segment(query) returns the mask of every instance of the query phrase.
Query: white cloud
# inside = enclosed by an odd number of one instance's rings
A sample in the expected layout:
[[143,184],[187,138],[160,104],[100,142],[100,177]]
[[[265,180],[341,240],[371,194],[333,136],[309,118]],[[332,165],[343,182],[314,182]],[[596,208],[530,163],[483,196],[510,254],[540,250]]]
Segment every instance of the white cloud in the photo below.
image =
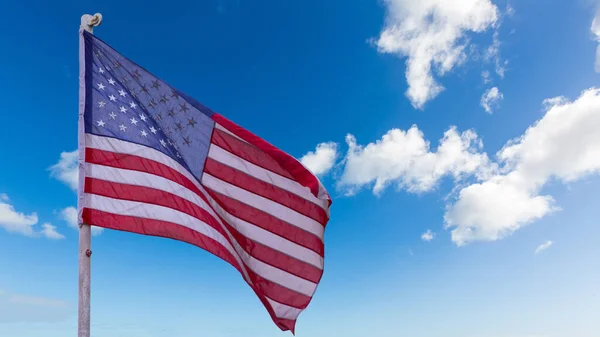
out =
[[326,173],[334,166],[337,155],[337,144],[333,142],[327,142],[318,144],[314,152],[311,151],[304,155],[300,160],[302,164],[312,171],[316,175],[322,175]]
[[386,24],[376,43],[379,51],[383,53],[392,53],[402,57],[407,57],[407,65],[406,76],[409,87],[406,94],[415,108],[423,108],[425,103],[439,94],[444,88],[433,77],[434,70],[441,76],[465,61],[466,57],[465,49],[469,46],[469,41],[465,38],[466,34],[471,32],[480,33],[493,26],[498,21],[499,13],[497,7],[489,0],[465,0],[461,1],[433,0],[416,1],[412,0],[384,0],[387,11]]
[[[66,221],[69,226],[74,229],[79,230],[78,219],[78,212],[76,208],[71,206],[61,210],[60,214],[62,219]],[[104,229],[105,228],[93,226],[92,225],[91,230],[92,235],[97,235],[101,234]]]
[[31,237],[38,237],[42,236],[51,239],[64,239],[63,235],[57,232],[56,227],[48,223],[43,223],[41,231],[36,231],[35,226],[38,222],[38,217],[36,213],[27,214],[16,211],[13,205],[6,203],[6,201],[10,199],[5,194],[6,198],[0,198],[0,227],[11,233],[16,233]]
[[510,234],[522,226],[540,218],[556,209],[553,198],[549,196],[534,196],[530,193],[504,176],[497,176],[480,184],[473,184],[461,190],[457,201],[447,209],[444,219],[447,228],[456,227],[452,231],[452,240],[460,246],[472,241],[494,241],[502,238]]
[[0,227],[4,228],[7,232],[22,234],[28,236],[34,236],[35,232],[33,226],[37,224],[38,220],[38,216],[35,212],[28,215],[21,212],[17,212],[13,206],[0,200]]
[[76,191],[78,187],[78,151],[77,150],[70,152],[61,152],[59,161],[56,164],[50,167],[51,176],[61,181],[66,184],[72,189]]
[[529,127],[521,137],[509,141],[497,154],[501,165],[499,173],[490,178],[463,188],[459,193],[456,202],[448,207],[444,218],[446,227],[452,229],[452,240],[459,245],[479,240],[492,241],[505,237],[525,225],[559,209],[551,195],[540,195],[540,191],[551,178],[567,183],[575,181],[588,175],[600,172],[600,119],[600,89],[593,88],[584,91],[578,99],[572,102],[563,97],[547,100],[543,102],[547,111],[544,117]]
[[594,18],[592,22],[591,28],[590,28],[592,33],[594,36],[594,40],[599,43],[599,45],[597,48],[595,62],[595,71],[600,73],[600,11],[600,7],[599,7]]
[[78,212],[76,208],[74,207],[68,207],[64,209],[62,209],[60,214],[62,218],[66,221],[69,226],[75,229],[78,229]]
[[56,226],[54,226],[49,223],[45,223],[42,225],[42,229],[41,234],[47,238],[55,240],[64,239],[64,235],[61,234],[56,231]]
[[484,92],[481,98],[481,105],[487,113],[492,114],[494,108],[498,106],[500,101],[504,98],[502,94],[497,87],[492,87]]
[[0,193],[0,201],[9,201],[9,199],[8,195],[4,193]]
[[535,251],[535,254],[537,254],[549,248],[553,243],[553,242],[549,240],[544,243],[538,246]]
[[421,239],[424,241],[428,242],[434,239],[435,235],[432,231],[428,229],[426,232],[421,235]]
[[435,188],[439,180],[446,175],[452,175],[456,180],[466,175],[475,174],[482,177],[489,174],[489,160],[486,154],[477,153],[482,144],[476,133],[470,130],[459,133],[454,126],[449,128],[444,134],[435,152],[430,151],[430,145],[416,125],[407,130],[391,129],[381,139],[363,146],[357,144],[355,137],[350,134],[345,138],[349,148],[344,160],[345,166],[342,174],[338,182],[338,187],[344,189],[348,195],[355,194],[362,186],[373,185],[373,192],[378,195],[389,185],[394,184],[399,188],[404,188],[410,192],[417,193],[425,192]]

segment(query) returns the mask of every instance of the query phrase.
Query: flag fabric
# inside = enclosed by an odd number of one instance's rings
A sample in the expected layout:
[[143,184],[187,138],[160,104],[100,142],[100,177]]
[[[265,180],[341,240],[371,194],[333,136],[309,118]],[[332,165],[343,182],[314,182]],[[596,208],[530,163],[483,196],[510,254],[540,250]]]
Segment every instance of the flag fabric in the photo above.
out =
[[81,223],[112,229],[179,240],[206,250],[234,266],[254,291],[280,329],[294,331],[295,323],[300,313],[308,306],[323,274],[324,262],[324,230],[329,218],[331,199],[319,179],[296,159],[171,86],[123,56],[93,34],[82,31],[79,141],[80,161],[79,218]]

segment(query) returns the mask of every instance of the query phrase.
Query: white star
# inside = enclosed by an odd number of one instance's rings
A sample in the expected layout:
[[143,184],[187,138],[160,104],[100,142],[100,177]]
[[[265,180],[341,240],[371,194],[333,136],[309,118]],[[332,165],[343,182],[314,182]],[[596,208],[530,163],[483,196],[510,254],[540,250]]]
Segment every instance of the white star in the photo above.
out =
[[157,130],[152,126],[150,128],[150,132],[153,132],[151,133],[156,134]]
[[137,107],[137,104],[133,102],[131,102],[129,103],[131,108],[134,109]]
[[99,101],[98,103],[100,108],[103,108],[106,104],[107,103],[103,101]]
[[181,158],[180,154],[177,152],[176,155],[178,158]]
[[120,91],[119,89],[119,92],[120,96],[125,97],[126,95],[125,91],[121,89]]
[[140,119],[145,122],[147,117],[145,115],[141,114],[140,116],[139,114]]
[[141,134],[143,137],[147,137],[148,133],[144,130],[143,131],[142,129]]
[[116,97],[115,96],[111,94],[109,97],[110,100],[112,101],[116,101]]
[[115,81],[111,78],[108,80],[109,84],[113,85],[117,82]]
[[166,142],[162,139],[161,138],[160,142],[163,147],[166,147]]
[[119,127],[121,131],[125,131],[127,128],[127,126],[123,125],[122,123]]
[[97,121],[98,126],[100,127],[104,127],[105,126],[105,122],[102,120],[98,120],[100,121]]
[[127,110],[128,109],[123,106],[121,106],[120,109],[121,112],[126,113]]
[[103,74],[104,72],[103,68],[99,67],[98,72],[99,70],[99,73]]
[[105,88],[105,87],[102,83],[98,83],[97,85],[99,90],[104,90]]
[[130,119],[131,123],[132,124],[137,125],[138,121],[134,118],[132,118]]
[[117,115],[113,112],[112,112],[109,114],[110,118],[114,120],[116,116]]

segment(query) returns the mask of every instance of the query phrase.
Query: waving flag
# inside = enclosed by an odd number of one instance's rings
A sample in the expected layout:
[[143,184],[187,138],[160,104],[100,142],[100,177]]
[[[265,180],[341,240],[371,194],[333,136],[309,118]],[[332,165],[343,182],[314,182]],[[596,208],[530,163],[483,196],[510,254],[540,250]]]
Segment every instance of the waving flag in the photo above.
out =
[[318,179],[297,160],[174,88],[121,55],[94,35],[83,31],[84,46],[81,65],[84,69],[84,107],[79,126],[80,172],[79,210],[81,223],[112,229],[180,240],[207,250],[235,267],[258,296],[279,328],[293,331],[297,317],[309,304],[323,273],[324,230],[329,217],[330,197]]

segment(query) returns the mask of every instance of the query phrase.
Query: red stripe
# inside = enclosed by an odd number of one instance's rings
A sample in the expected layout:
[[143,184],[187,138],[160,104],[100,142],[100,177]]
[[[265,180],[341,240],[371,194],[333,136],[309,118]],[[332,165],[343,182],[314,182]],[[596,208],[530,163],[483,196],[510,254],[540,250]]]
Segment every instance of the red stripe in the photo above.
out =
[[[171,193],[147,187],[118,183],[87,177],[85,181],[85,192],[117,199],[133,201],[163,206],[185,213],[211,226],[227,239],[227,234],[213,216],[201,207],[183,198]],[[247,238],[221,218],[222,221],[243,250],[255,258],[270,265],[312,282],[318,283],[323,271],[314,266],[285,254],[272,248]]]
[[260,149],[273,159],[298,182],[304,186],[309,187],[313,194],[317,197],[319,196],[319,180],[307,169],[293,157],[277,148],[259,137],[241,127],[219,114],[215,113],[211,118],[229,131]]
[[328,218],[324,210],[315,204],[295,194],[271,184],[255,178],[241,171],[226,165],[211,158],[207,158],[205,165],[205,171],[210,174],[222,180],[283,205],[296,211],[326,226]]
[[239,139],[225,132],[215,128],[211,140],[212,143],[237,156],[258,166],[270,171],[286,177],[290,179],[294,178],[286,171],[271,157],[260,149],[253,145],[242,141]]
[[237,200],[224,195],[207,188],[210,195],[229,213],[236,217],[260,227],[275,234],[285,238],[317,253],[322,256],[324,255],[324,247],[323,243],[317,236],[302,229],[292,225],[263,211],[247,205]]
[[152,160],[129,154],[124,154],[91,148],[85,148],[85,161],[91,163],[106,166],[131,170],[149,173],[157,175],[178,183],[195,192],[199,192],[196,186],[185,176],[176,170],[162,163]]
[[[216,241],[186,227],[173,223],[151,219],[145,219],[136,217],[120,215],[105,212],[88,208],[83,208],[83,222],[92,225],[105,228],[152,236],[162,237],[185,242],[194,245],[211,253],[224,260],[233,266],[241,273],[241,268],[237,261],[229,251]],[[285,319],[277,318],[264,296],[274,299],[281,296],[283,300],[288,296],[292,295],[288,302],[298,304],[294,306],[301,309],[306,308],[311,299],[293,292],[293,296],[288,289],[272,284],[257,275],[248,269],[249,276],[254,284],[253,289],[263,304],[270,314],[273,320],[280,328],[285,329],[293,330],[295,325],[295,321]],[[275,301],[283,303],[279,300]]]
[[[221,205],[226,201],[230,208],[223,207],[231,214],[246,221],[314,251],[323,256],[323,242],[316,236],[270,215],[264,212],[221,195],[222,200]],[[144,172],[161,176],[177,183],[189,189],[200,196],[204,200],[208,203],[205,197],[193,183],[185,176],[177,171],[163,164],[148,159],[135,156],[115,153],[98,149],[86,148],[86,154],[85,158],[86,162],[118,168]]]

